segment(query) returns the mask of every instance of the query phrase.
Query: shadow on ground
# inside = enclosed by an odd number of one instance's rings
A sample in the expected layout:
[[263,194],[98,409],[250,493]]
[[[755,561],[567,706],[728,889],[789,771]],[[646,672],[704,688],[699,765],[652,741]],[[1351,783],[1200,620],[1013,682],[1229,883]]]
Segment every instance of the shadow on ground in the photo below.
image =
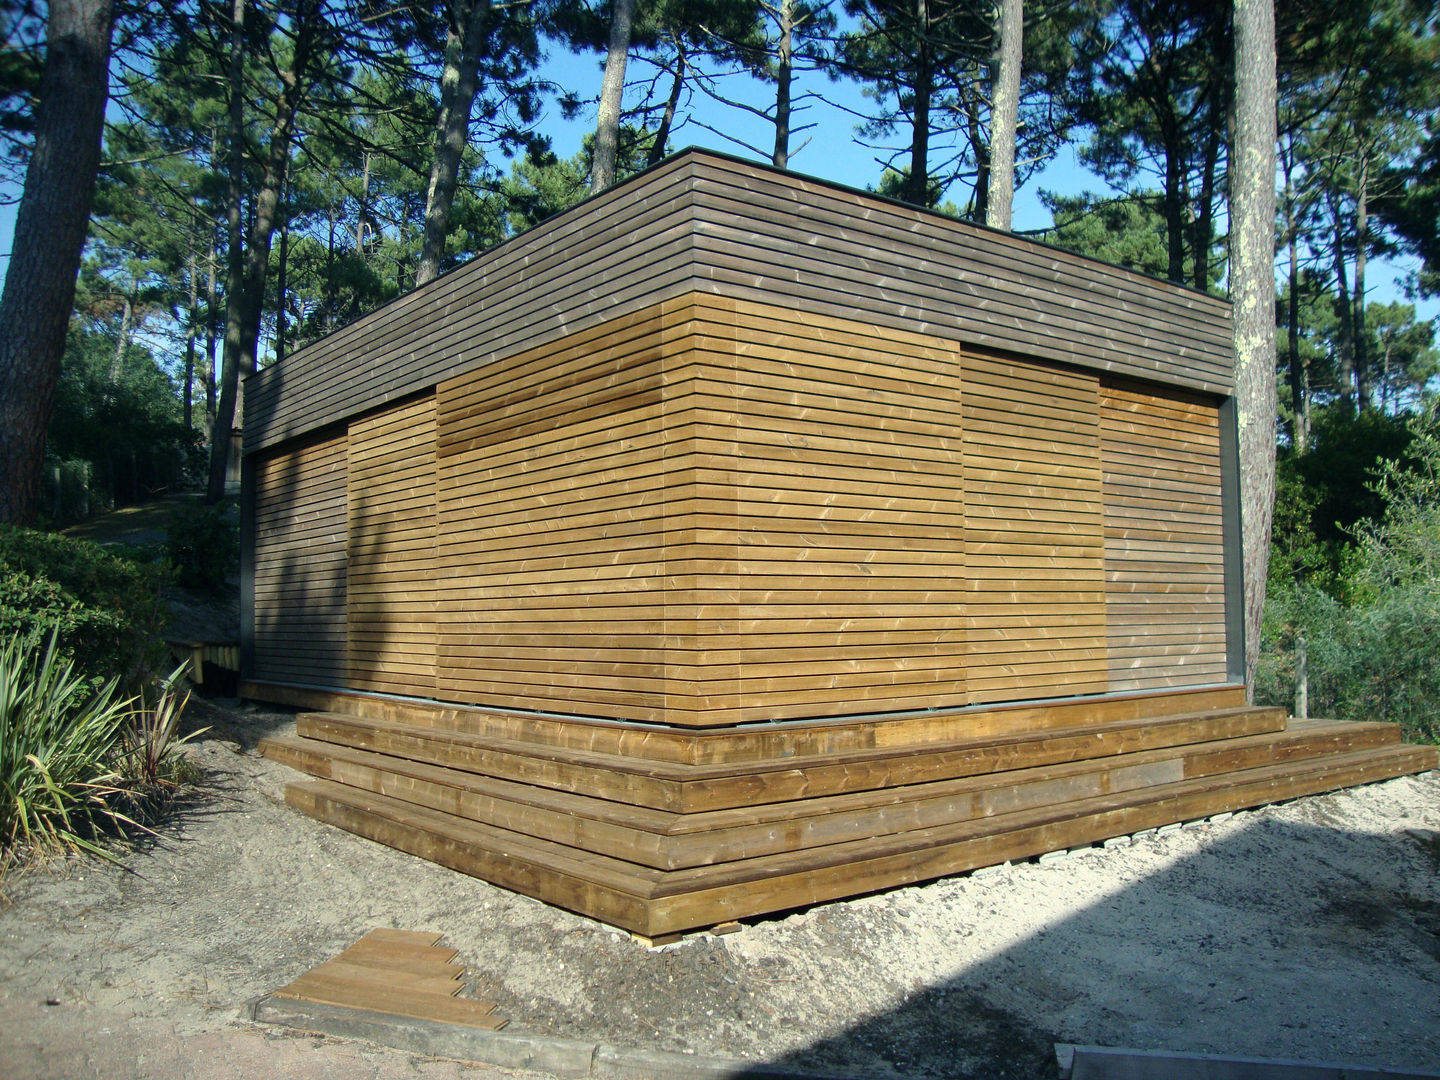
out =
[[[936,1077],[1054,1077],[1053,1042],[1429,1068],[1440,1062],[1440,856],[1432,833],[1391,836],[1342,833],[1324,826],[1251,817],[1227,838],[1087,902],[1083,908],[976,957],[960,924],[948,934],[955,946],[954,975],[769,1064],[850,1073],[866,1069]],[[1057,892],[1072,888],[1066,876],[1085,877],[1084,864],[1110,856],[1094,851],[1027,871],[1053,877]],[[863,931],[836,922],[834,947],[866,963]],[[1378,879],[1364,875],[1354,849],[1375,844],[1384,849],[1381,862],[1392,870]],[[1000,875],[978,878],[999,910],[1013,894]],[[1257,855],[1277,862],[1275,876],[1253,873]],[[1281,873],[1281,864],[1308,862],[1313,873]],[[945,964],[945,940],[936,936],[936,963]],[[903,890],[892,894],[906,920]],[[823,907],[808,916],[825,921]]]

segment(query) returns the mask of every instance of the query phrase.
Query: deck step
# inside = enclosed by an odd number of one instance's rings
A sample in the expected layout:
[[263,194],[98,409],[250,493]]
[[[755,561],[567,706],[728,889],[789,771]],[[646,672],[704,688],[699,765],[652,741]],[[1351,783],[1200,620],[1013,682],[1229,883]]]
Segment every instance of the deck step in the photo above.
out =
[[[529,744],[693,765],[719,764],[846,753],[867,749],[916,750],[952,741],[960,730],[975,738],[993,741],[1011,734],[1103,727],[1162,717],[1207,715],[1245,706],[1244,686],[1232,685],[1025,703],[1007,703],[908,713],[699,728],[645,725],[508,710],[367,693],[248,682],[242,688],[245,695],[319,712],[330,712],[392,724],[475,735],[486,734]],[[1283,724],[1284,712],[1276,709],[1277,723]]]
[[678,813],[690,813],[900,786],[1172,746],[1204,743],[1285,730],[1283,710],[1242,707],[1053,731],[1038,731],[999,737],[960,737],[922,747],[882,747],[837,754],[798,755],[704,765],[632,758],[493,736],[464,733],[332,713],[303,714],[296,719],[298,736],[532,785]]
[[706,865],[956,822],[1276,762],[1391,745],[1399,740],[1392,725],[1316,722],[1277,732],[873,790],[688,814],[627,805],[610,799],[559,791],[300,737],[266,740],[265,754],[311,775],[502,828],[664,870]]
[[310,815],[366,837],[498,884],[651,936],[716,924],[733,919],[930,879],[1167,824],[1435,768],[1434,748],[1390,745],[1275,763],[1103,794],[956,822],[679,870],[659,870],[474,821],[326,779],[288,785],[287,801]]

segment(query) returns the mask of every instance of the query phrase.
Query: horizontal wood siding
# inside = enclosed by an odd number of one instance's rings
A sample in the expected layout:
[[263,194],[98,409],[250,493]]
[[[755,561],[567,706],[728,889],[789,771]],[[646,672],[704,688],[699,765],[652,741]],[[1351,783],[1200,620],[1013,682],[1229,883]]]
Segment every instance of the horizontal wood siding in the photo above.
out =
[[700,536],[683,563],[702,595],[738,606],[734,637],[714,642],[738,665],[739,696],[707,694],[700,704],[711,722],[739,722],[964,704],[965,684],[963,499],[957,347],[943,342],[789,308],[701,296],[697,298],[696,471]]
[[1218,299],[1029,241],[819,181],[713,155],[693,157],[696,287],[769,303],[790,302],[806,310],[1070,364],[1221,393],[1233,386],[1233,351],[1228,305]]
[[841,716],[1212,684],[1224,681],[1224,607],[1217,410],[1211,398],[1032,359],[987,352],[880,324],[700,292],[641,309],[444,381],[433,392],[354,419],[346,437],[296,443],[257,455],[257,679],[335,686],[351,687],[460,703],[693,727]]
[[963,362],[963,415],[966,494],[965,517],[965,624],[969,645],[970,698],[977,703],[1107,690],[1105,584],[1100,461],[1098,379],[1092,374],[966,352]]
[[686,316],[662,305],[441,384],[437,399],[439,531],[438,544],[439,694],[449,700],[651,721],[679,720],[693,713],[698,659],[690,627],[712,617],[696,594],[671,581],[671,516],[681,511],[693,483],[693,466],[684,446],[684,417],[671,410],[672,385],[690,362],[685,345],[674,340],[673,324]]
[[702,151],[688,151],[457,268],[248,379],[245,388],[245,447],[250,453],[435,386],[439,382],[693,291],[807,310],[817,314],[1221,394],[1233,387],[1229,306],[1214,298],[1026,240],[790,173]]
[[245,447],[250,452],[433,387],[442,380],[691,290],[690,176],[681,158],[544,223],[254,375],[245,386]]
[[348,485],[348,639],[350,688],[431,697],[436,696],[436,432],[434,395],[354,421],[349,428]]
[[255,639],[254,672],[256,678],[315,686],[345,687],[346,683],[346,599],[347,441],[344,432],[318,441],[310,440],[255,457],[256,493],[253,589]]
[[1218,405],[1212,400],[1133,384],[1107,382],[1101,386],[1101,441],[1104,472],[1106,601],[1110,686],[1117,690],[1138,690],[1222,682],[1226,677],[1224,575]]

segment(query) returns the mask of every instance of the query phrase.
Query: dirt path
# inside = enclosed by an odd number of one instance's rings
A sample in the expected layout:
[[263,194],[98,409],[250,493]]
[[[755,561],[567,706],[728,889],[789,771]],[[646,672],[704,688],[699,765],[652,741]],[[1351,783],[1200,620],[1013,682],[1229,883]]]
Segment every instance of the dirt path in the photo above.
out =
[[[1440,780],[1435,773],[1300,801],[1045,864],[1030,863],[751,922],[741,933],[647,951],[620,932],[311,822],[282,805],[289,771],[253,755],[254,741],[290,722],[279,713],[219,711],[201,720],[218,726],[191,748],[209,786],[149,845],[117,868],[83,862],[7,880],[10,905],[0,911],[0,1058],[43,1035],[150,1026],[183,1040],[239,1034],[273,1043],[279,1036],[244,1032],[243,1008],[380,925],[442,932],[476,976],[474,986],[522,1031],[814,1067],[891,1068],[912,1076],[1050,1076],[1052,1041],[1434,1068],[1440,1063]],[[436,1065],[398,1054],[364,1075],[403,1075]],[[356,1047],[321,1042],[308,1050],[326,1060]]]

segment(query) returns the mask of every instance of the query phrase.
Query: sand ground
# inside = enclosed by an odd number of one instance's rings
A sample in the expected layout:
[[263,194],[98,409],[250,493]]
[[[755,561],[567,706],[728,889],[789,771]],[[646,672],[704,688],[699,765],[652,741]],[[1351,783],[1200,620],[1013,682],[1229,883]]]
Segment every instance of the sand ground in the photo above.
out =
[[468,992],[495,999],[514,1030],[816,1068],[922,1077],[1052,1077],[1054,1042],[1440,1068],[1440,773],[1300,800],[1053,861],[1025,863],[748,922],[742,932],[649,950],[619,931],[312,822],[283,805],[283,787],[295,774],[254,754],[256,740],[293,724],[290,715],[229,703],[199,703],[195,718],[213,728],[187,748],[206,779],[154,838],[113,866],[82,860],[9,875],[0,914],[0,1055],[6,1076],[517,1076],[353,1044],[254,1028],[245,1007],[379,926],[442,932],[474,976]]

